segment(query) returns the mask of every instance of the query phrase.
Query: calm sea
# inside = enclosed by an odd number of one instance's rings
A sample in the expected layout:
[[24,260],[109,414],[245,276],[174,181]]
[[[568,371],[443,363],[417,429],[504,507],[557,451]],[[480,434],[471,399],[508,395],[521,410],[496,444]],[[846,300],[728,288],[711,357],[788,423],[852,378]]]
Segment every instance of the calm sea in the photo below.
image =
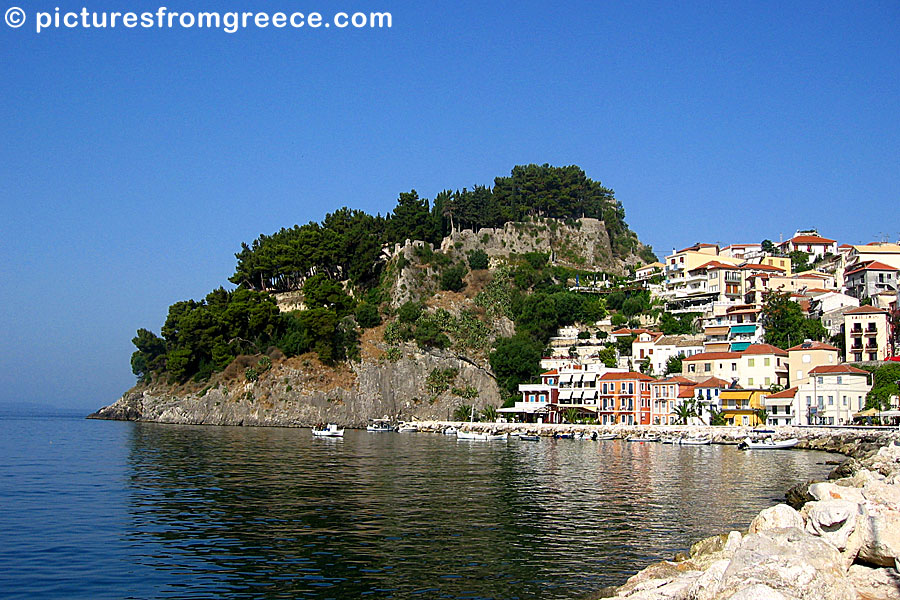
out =
[[614,441],[466,442],[435,434],[374,434],[349,430],[343,440],[313,439],[308,429],[265,429],[173,426],[83,420],[74,416],[0,416],[0,598],[574,598],[622,581],[641,567],[684,549],[701,537],[746,526],[757,511],[782,499],[784,491],[798,480],[826,475],[828,454],[803,451],[741,452],[731,447],[682,447]]

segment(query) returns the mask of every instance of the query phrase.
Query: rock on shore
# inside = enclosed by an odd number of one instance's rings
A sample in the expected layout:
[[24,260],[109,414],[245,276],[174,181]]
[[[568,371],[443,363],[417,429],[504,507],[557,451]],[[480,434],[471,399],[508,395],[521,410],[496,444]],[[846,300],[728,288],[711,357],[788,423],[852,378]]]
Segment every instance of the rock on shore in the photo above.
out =
[[641,571],[607,595],[633,600],[900,600],[900,444],[891,441],[876,451],[858,460],[847,461],[851,469],[835,469],[839,479],[806,485],[809,500],[799,510],[783,504],[763,510],[751,523],[748,531],[713,537],[694,544],[687,560],[657,563]]

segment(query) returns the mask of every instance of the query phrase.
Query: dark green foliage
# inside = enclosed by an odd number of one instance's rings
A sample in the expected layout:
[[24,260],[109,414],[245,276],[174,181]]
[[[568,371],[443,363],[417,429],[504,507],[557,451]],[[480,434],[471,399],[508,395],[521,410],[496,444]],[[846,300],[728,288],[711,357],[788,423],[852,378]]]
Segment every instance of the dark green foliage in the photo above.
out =
[[794,273],[798,273],[810,270],[812,267],[808,262],[809,258],[809,254],[798,250],[790,252],[789,256],[790,256],[792,266],[792,270]]
[[356,320],[359,326],[365,329],[375,327],[381,324],[381,318],[377,306],[374,305],[367,302],[363,302],[356,307],[355,314]]
[[525,382],[540,373],[540,362],[543,345],[534,339],[518,333],[515,337],[499,338],[495,343],[495,348],[489,357],[490,363],[498,382],[499,387],[512,394],[517,392],[519,384]]
[[486,252],[480,248],[467,253],[468,263],[471,270],[487,269],[489,265],[489,258]]
[[632,344],[637,337],[633,335],[629,335],[627,336],[622,336],[617,338],[616,343],[616,348],[620,356],[631,356],[632,352]]
[[611,323],[614,326],[618,327],[626,324],[628,320],[625,316],[619,313],[615,313],[610,317]]
[[666,335],[686,335],[694,332],[694,322],[699,315],[696,313],[688,313],[677,315],[665,312],[660,317],[659,328],[662,333]]
[[591,335],[589,331],[579,331],[577,338],[581,340],[585,340],[590,339]]
[[607,367],[612,368],[616,366],[617,362],[617,356],[615,347],[611,346],[607,346],[598,352],[599,360]]
[[162,369],[165,364],[166,342],[148,330],[142,328],[137,331],[137,336],[131,340],[137,349],[133,354],[131,360],[132,370],[140,382],[149,382],[151,373]]
[[448,390],[459,374],[459,369],[450,367],[445,369],[435,368],[431,371],[426,379],[426,386],[432,395],[436,395]]
[[791,300],[791,294],[787,292],[772,291],[764,295],[761,320],[765,329],[765,342],[780,348],[785,349],[800,343],[805,339],[820,340],[827,336],[827,332],[819,320],[804,317],[800,305]]
[[761,242],[761,250],[767,254],[772,255],[777,254],[777,249],[773,242],[768,239],[766,239]]
[[443,270],[440,280],[440,289],[458,292],[464,288],[465,284],[462,278],[466,275],[467,271],[465,264],[461,262],[453,266]]
[[632,317],[649,310],[650,305],[649,300],[649,295],[645,293],[629,296],[622,304],[622,311],[625,316]]
[[866,402],[866,408],[876,408],[880,410],[886,410],[890,409],[890,397],[894,395],[900,395],[900,387],[898,387],[898,381],[900,381],[900,363],[889,363],[878,366],[876,369],[865,369],[872,372],[872,387],[867,395]]
[[417,344],[421,348],[433,347],[441,349],[447,348],[450,344],[450,339],[442,330],[441,326],[436,318],[432,315],[423,315],[417,320],[414,331],[414,338]]
[[678,374],[682,374],[682,366],[683,356],[679,355],[675,355],[668,358],[666,363],[665,370],[665,375]]
[[358,355],[358,332],[354,326],[352,319],[340,319],[333,309],[315,308],[284,315],[286,333],[278,342],[278,347],[288,356],[294,356],[312,351],[316,352],[321,361],[329,364],[348,359],[354,360]]
[[414,323],[419,318],[422,313],[422,305],[412,301],[408,301],[399,308],[397,316],[401,323]]
[[325,308],[333,310],[340,316],[346,315],[352,310],[354,301],[339,283],[322,274],[316,274],[306,280],[302,288],[307,308]]
[[626,299],[625,293],[621,291],[616,291],[607,295],[606,300],[606,304],[608,309],[618,311],[622,310],[623,305]]
[[165,342],[165,355],[155,354],[161,347],[158,338],[146,331],[133,340],[142,358],[137,359],[137,366],[159,372],[165,370],[175,381],[184,381],[197,374],[203,379],[214,371],[221,370],[239,354],[247,352],[258,352],[260,347],[266,347],[281,333],[282,323],[277,306],[268,295],[241,288],[232,292],[220,288],[210,293],[203,301],[188,300],[173,304],[161,332]]

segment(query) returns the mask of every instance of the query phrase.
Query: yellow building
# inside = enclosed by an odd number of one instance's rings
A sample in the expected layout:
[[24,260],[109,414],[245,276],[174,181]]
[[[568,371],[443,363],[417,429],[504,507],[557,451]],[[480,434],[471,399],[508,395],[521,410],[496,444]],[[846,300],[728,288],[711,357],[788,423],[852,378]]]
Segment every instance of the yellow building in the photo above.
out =
[[728,425],[753,426],[763,424],[759,419],[755,411],[764,408],[763,397],[771,393],[769,390],[753,389],[726,389],[721,392],[719,398],[724,419]]

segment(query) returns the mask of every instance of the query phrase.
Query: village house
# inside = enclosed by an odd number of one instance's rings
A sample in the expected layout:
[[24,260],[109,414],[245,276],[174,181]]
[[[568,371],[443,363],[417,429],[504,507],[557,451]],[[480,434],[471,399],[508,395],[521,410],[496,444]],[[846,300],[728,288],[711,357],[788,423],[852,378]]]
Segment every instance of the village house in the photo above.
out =
[[788,365],[789,385],[796,386],[806,382],[809,377],[809,372],[813,369],[820,366],[837,365],[840,361],[840,353],[839,349],[829,344],[817,341],[805,340],[804,342],[787,350],[788,356]]
[[610,372],[599,377],[600,391],[600,401],[597,407],[598,421],[602,424],[649,425],[651,412],[650,403],[650,383],[654,379],[644,374],[635,372],[616,373]]
[[881,361],[892,356],[889,313],[886,309],[878,308],[871,306],[861,306],[844,312],[845,321],[844,326],[845,358],[846,362]]
[[810,377],[802,384],[798,386],[794,407],[799,425],[838,425],[852,422],[853,415],[864,408],[866,396],[871,389],[870,374],[866,371],[845,364],[820,366],[810,370]]
[[682,376],[697,381],[711,377],[719,378],[736,384],[744,388],[765,387],[776,385],[784,386],[788,383],[787,352],[769,344],[751,344],[743,352],[706,352],[682,359]]
[[798,232],[790,239],[776,245],[783,254],[789,254],[795,251],[800,251],[806,253],[815,258],[821,257],[827,254],[837,254],[837,244],[835,240],[830,239],[819,236],[816,232]]
[[879,294],[887,292],[897,293],[897,286],[899,269],[875,260],[856,264],[852,269],[845,272],[844,277],[844,285],[848,295],[858,299],[870,298]]
[[764,407],[762,399],[768,394],[769,390],[755,389],[725,389],[720,395],[723,417],[727,425],[753,426],[761,424],[758,411]]

